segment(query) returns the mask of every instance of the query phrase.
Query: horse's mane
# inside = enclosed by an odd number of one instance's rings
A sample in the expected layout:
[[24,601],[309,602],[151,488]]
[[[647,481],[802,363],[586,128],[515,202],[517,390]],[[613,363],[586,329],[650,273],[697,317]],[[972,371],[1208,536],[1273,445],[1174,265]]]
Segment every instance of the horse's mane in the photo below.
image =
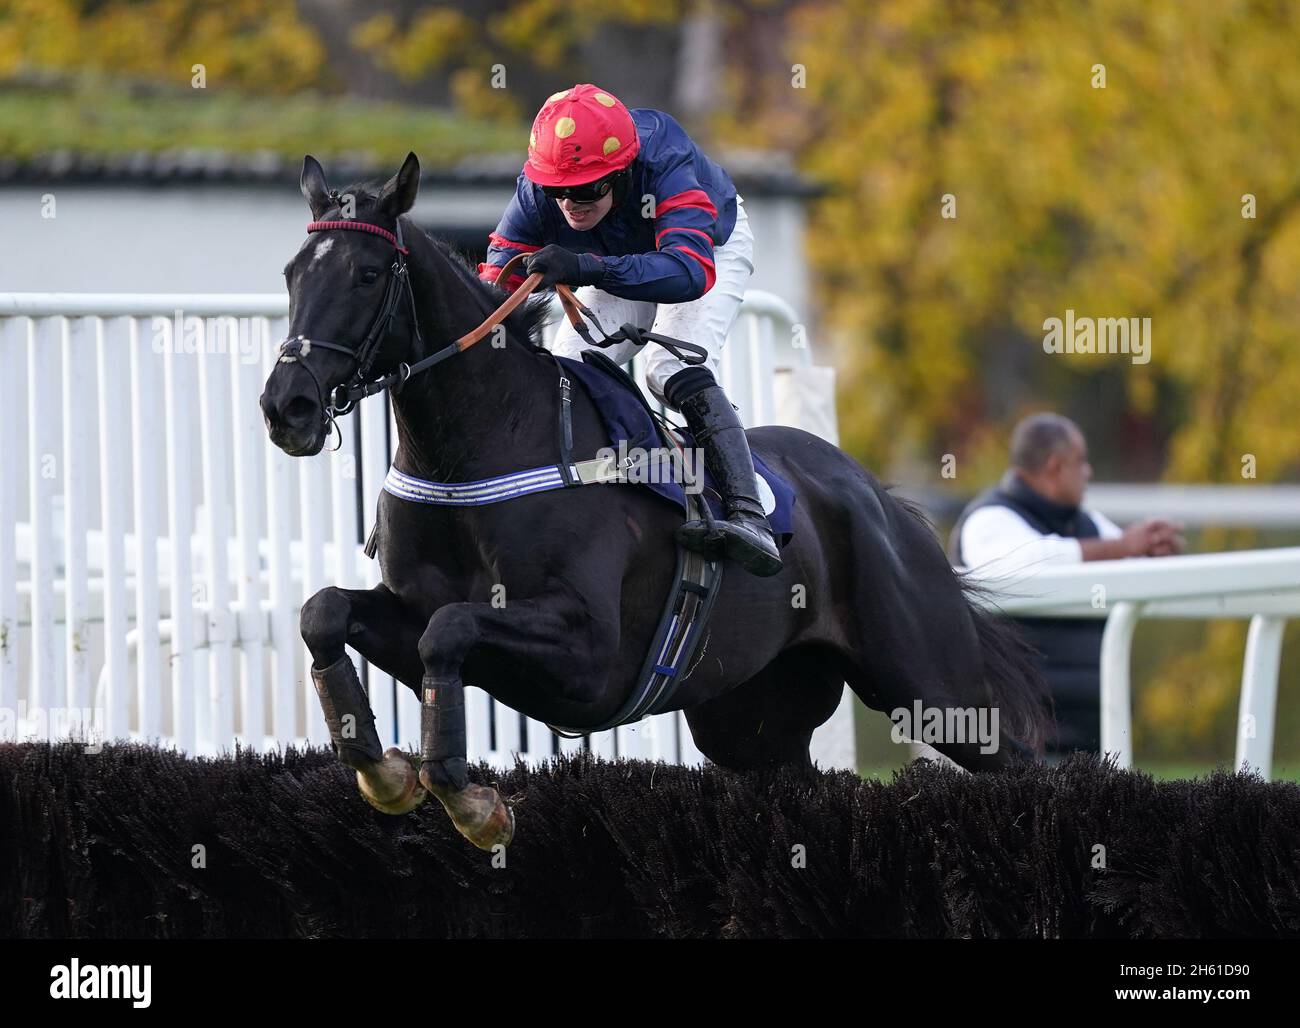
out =
[[[413,239],[421,240],[440,254],[467,290],[487,300],[485,313],[495,309],[510,295],[497,285],[483,281],[466,255],[446,241],[430,234],[407,215],[402,215],[403,236],[409,247]],[[508,316],[504,322],[508,336],[533,350],[543,350],[543,328],[549,312],[549,300],[546,293],[532,297]],[[373,182],[353,184],[340,192],[355,197],[357,217],[374,212],[382,184]]]
[[[478,277],[477,270],[466,256],[446,241],[433,236],[411,222],[408,217],[407,223],[446,258],[448,264],[467,288],[489,299],[489,309],[493,310],[508,298],[508,293],[499,286],[484,281]],[[544,324],[547,318],[550,304],[547,294],[533,296],[504,320],[508,332],[515,332],[519,339],[535,350],[544,348],[541,342]]]

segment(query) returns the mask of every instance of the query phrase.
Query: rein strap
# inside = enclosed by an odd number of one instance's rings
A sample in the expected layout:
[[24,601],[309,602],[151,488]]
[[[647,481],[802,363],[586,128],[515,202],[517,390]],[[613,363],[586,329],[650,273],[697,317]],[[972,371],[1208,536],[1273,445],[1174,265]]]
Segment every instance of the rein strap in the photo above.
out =
[[[400,220],[395,234],[375,224],[345,219],[309,222],[307,232],[339,230],[359,231],[385,238],[398,251],[385,297],[361,350],[354,352],[340,345],[297,336],[281,344],[282,359],[299,360],[304,343],[340,351],[353,357],[358,366],[353,383],[336,387],[326,406],[327,416],[349,413],[357,401],[386,389],[398,390],[410,378],[480,342],[528,299],[544,279],[542,273],[529,274],[518,288],[477,327],[431,355],[413,363],[402,362],[394,372],[373,381],[363,381],[370,364],[396,313],[399,293],[405,292],[411,304],[411,314],[417,338],[419,331],[414,299],[404,259],[409,252],[402,239]],[[555,289],[572,327],[590,346],[606,348],[624,340],[641,345],[649,341],[657,342],[688,365],[704,364],[709,357],[706,348],[626,324],[613,334],[607,334],[594,313],[577,299],[569,285],[556,283]],[[496,277],[504,279],[531,255],[521,252],[507,262]],[[603,338],[595,340],[586,321],[594,325]]]

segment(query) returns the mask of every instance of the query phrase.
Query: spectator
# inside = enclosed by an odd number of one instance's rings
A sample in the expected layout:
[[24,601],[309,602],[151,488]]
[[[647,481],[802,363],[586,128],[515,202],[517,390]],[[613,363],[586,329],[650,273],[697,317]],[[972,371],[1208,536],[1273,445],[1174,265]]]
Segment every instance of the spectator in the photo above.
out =
[[[1009,468],[998,485],[977,496],[964,510],[953,530],[949,550],[953,563],[996,573],[1014,571],[1033,565],[1178,554],[1185,548],[1180,524],[1153,517],[1121,529],[1102,514],[1081,506],[1092,472],[1084,436],[1072,421],[1054,413],[1040,413],[1022,419],[1013,430]],[[1040,657],[1040,667],[1052,691],[1058,732],[1048,743],[1048,756],[1055,759],[1073,750],[1100,752],[1100,650],[1104,619],[1068,618],[1015,619]]]

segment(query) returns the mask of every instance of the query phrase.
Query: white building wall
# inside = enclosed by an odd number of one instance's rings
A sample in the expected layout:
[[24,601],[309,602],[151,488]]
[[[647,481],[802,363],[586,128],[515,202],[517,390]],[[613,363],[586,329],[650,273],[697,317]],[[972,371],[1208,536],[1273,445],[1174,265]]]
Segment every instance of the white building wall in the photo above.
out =
[[[254,185],[207,185],[187,183],[173,187],[40,185],[0,187],[0,240],[0,292],[275,292],[283,288],[281,270],[303,239],[308,213],[304,199],[293,187]],[[751,286],[778,294],[804,316],[808,310],[809,285],[802,255],[803,212],[797,200],[752,195],[744,197],[756,241],[756,270]],[[422,192],[413,214],[425,226],[478,229],[485,234],[494,228],[511,193],[504,187],[453,188],[435,185]],[[47,196],[54,198],[54,218],[43,217]]]

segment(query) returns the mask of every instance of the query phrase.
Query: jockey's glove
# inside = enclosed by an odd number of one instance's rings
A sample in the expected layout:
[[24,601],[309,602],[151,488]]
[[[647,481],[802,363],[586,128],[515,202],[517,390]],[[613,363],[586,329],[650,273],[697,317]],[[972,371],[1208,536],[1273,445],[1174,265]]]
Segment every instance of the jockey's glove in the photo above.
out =
[[559,282],[574,287],[598,284],[604,275],[604,263],[598,255],[587,253],[579,254],[571,252],[557,244],[549,244],[530,256],[526,263],[529,274],[542,273],[541,287],[552,287]]

